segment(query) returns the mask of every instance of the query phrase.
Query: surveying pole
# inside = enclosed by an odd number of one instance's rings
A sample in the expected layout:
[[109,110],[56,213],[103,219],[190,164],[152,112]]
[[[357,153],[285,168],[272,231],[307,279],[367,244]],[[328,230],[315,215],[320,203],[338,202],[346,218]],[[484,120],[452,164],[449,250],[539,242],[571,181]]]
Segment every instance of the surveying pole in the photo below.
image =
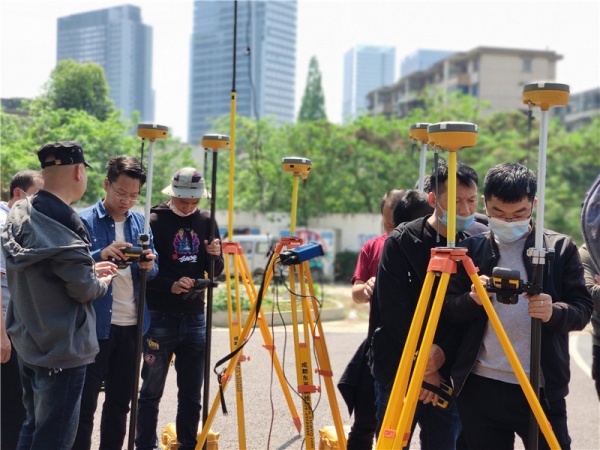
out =
[[426,153],[428,145],[429,137],[428,139],[427,128],[430,124],[428,123],[417,123],[410,125],[409,131],[409,136],[413,141],[417,141],[421,143],[420,162],[420,166],[418,184],[418,189],[422,191],[424,190],[424,184],[426,169]]
[[[545,192],[546,164],[546,155],[548,131],[548,119],[549,109],[554,106],[564,106],[568,104],[569,98],[569,86],[564,84],[540,82],[524,85],[522,96],[523,103],[529,106],[530,115],[533,107],[539,107],[541,111],[538,162],[537,185],[538,183],[535,234],[535,248],[527,249],[527,254],[531,259],[534,268],[533,285],[543,286],[543,273],[546,257],[550,260],[554,257],[553,249],[547,250],[543,246]],[[531,325],[530,381],[535,394],[539,399],[541,368],[541,319],[531,318]],[[529,448],[536,450],[538,446],[538,424],[531,415],[529,431]]]
[[[143,334],[144,310],[146,291],[147,272],[144,270],[140,270],[140,290],[137,305],[137,330],[135,348],[135,373],[133,389],[131,395],[131,409],[128,438],[128,449],[133,450],[136,431],[139,379],[140,371]],[[144,232],[139,237],[141,246],[144,250],[149,248],[150,227],[149,222],[152,190],[154,145],[156,139],[166,139],[168,135],[168,127],[154,124],[139,124],[137,128],[138,137],[142,138],[141,151],[143,154],[144,143],[147,138],[150,142],[148,156],[148,166],[146,182],[145,208],[144,217]]]
[[[203,425],[206,421],[208,408],[208,400],[210,393],[210,367],[211,347],[212,325],[212,314],[213,292],[215,286],[214,277],[215,257],[209,256],[208,277],[210,283],[207,288],[206,303],[206,340],[205,363],[205,371],[204,380],[202,417]],[[229,148],[229,136],[218,134],[207,134],[202,137],[202,146],[207,150],[212,150],[213,154],[212,163],[210,202],[210,217],[211,229],[209,243],[216,239],[217,233],[215,215],[216,191],[216,182],[217,160],[218,150]]]

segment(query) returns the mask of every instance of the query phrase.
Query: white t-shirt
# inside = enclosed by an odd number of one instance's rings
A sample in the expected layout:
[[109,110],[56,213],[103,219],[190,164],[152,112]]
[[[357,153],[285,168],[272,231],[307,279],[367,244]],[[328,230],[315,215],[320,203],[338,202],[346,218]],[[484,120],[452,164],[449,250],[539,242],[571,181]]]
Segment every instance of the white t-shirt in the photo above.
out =
[[[131,273],[131,268],[129,265],[127,268],[119,270],[117,276],[112,281],[112,294],[113,298],[112,311],[112,318],[111,323],[120,326],[128,326],[137,324],[137,305],[135,299],[133,285],[133,281]],[[124,222],[115,222],[116,242],[125,242],[124,227]]]

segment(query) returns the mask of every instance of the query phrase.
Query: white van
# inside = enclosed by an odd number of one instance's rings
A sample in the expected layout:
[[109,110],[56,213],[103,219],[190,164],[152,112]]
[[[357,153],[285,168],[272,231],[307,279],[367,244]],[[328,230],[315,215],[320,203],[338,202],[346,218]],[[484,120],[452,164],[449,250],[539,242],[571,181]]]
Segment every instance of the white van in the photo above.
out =
[[[277,237],[269,235],[248,234],[246,235],[233,235],[231,241],[239,243],[243,251],[244,257],[248,266],[248,269],[253,278],[262,276],[268,264],[270,255],[274,249],[279,240]],[[233,268],[233,262],[231,261],[231,268]]]

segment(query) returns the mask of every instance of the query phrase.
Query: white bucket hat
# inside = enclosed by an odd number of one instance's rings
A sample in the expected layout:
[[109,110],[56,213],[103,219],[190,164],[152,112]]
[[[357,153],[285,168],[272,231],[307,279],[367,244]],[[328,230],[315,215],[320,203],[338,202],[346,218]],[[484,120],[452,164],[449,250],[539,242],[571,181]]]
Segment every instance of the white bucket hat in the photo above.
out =
[[186,198],[199,198],[206,197],[205,182],[199,171],[192,167],[186,167],[177,171],[174,175],[170,185],[163,189],[162,193],[171,196],[169,197]]

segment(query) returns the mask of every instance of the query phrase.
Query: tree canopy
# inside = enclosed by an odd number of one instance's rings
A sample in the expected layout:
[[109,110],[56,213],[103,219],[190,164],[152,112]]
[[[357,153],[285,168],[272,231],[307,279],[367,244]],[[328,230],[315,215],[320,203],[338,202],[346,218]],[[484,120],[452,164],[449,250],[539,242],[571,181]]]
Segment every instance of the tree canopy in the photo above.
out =
[[321,73],[319,69],[317,58],[312,55],[309,65],[309,69],[307,81],[298,117],[298,122],[316,121],[323,120],[327,120],[325,109],[325,102],[321,79]]
[[[82,64],[69,60],[59,62],[46,85],[46,92],[32,102],[22,102],[19,115],[0,112],[0,154],[2,194],[6,193],[10,179],[18,171],[26,168],[39,170],[40,166],[36,152],[44,143],[68,140],[75,140],[80,142],[92,167],[88,172],[88,183],[86,191],[79,204],[88,206],[103,197],[103,180],[106,174],[105,166],[110,156],[125,154],[140,158],[147,168],[149,144],[145,142],[145,154],[141,155],[141,140],[130,133],[137,125],[138,120],[135,114],[130,121],[123,119],[120,112],[112,107],[102,68],[94,63]],[[181,144],[178,140],[170,138],[166,140],[155,140],[153,179],[153,185],[160,187],[152,190],[152,205],[167,199],[160,191],[169,183],[174,172],[181,167],[197,165],[191,158],[191,147]]]
[[45,91],[40,100],[45,104],[43,108],[52,110],[63,109],[67,110],[74,109],[85,112],[101,121],[106,120],[114,109],[114,105],[109,96],[109,87],[102,67],[93,62],[81,63],[69,59],[59,61],[50,76],[50,80],[45,84]]
[[[413,188],[419,175],[420,145],[410,141],[408,131],[411,124],[419,122],[462,121],[478,124],[478,139],[476,147],[459,150],[458,159],[476,170],[480,179],[480,192],[487,169],[502,162],[520,162],[537,172],[538,158],[539,118],[534,119],[530,137],[527,117],[518,111],[491,114],[482,119],[481,113],[488,106],[458,92],[445,97],[440,93],[423,96],[423,108],[411,111],[410,115],[402,119],[379,116],[360,116],[351,123],[340,125],[323,120],[310,120],[279,126],[271,119],[257,120],[236,116],[234,183],[235,187],[234,210],[250,210],[263,212],[267,221],[271,212],[290,212],[293,176],[282,170],[281,161],[283,157],[298,156],[312,159],[312,169],[308,178],[300,182],[297,215],[298,225],[305,225],[312,218],[327,213],[379,213],[380,197],[390,188]],[[40,167],[35,153],[46,141],[80,140],[93,167],[89,172],[88,188],[80,204],[92,204],[103,196],[102,181],[105,175],[104,167],[109,156],[123,154],[141,157],[141,140],[130,133],[137,123],[137,117],[125,121],[117,110],[111,109],[103,119],[79,107],[62,108],[49,101],[47,94],[21,106],[19,116],[0,112],[0,154],[2,190],[4,195],[10,179],[17,170]],[[545,227],[571,235],[581,243],[581,205],[586,192],[600,171],[600,117],[574,132],[569,132],[554,118],[549,123],[547,151]],[[155,141],[153,168],[152,205],[166,199],[160,190],[168,184],[174,171],[185,166],[200,166],[199,161],[193,161],[191,148],[171,137]],[[220,150],[218,159],[216,208],[227,209],[229,200],[229,154]],[[230,118],[227,114],[215,121],[214,130],[226,134],[230,133]],[[427,173],[432,169],[433,151],[427,151]],[[149,145],[145,142],[143,161],[147,167]],[[85,86],[89,80],[85,79],[80,82]],[[442,149],[441,157],[448,157]]]

